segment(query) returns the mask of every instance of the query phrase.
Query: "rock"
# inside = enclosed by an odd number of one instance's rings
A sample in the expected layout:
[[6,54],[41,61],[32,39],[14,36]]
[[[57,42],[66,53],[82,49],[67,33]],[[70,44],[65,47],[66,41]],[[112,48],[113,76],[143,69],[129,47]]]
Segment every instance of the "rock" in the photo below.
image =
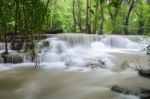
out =
[[150,45],[148,45],[145,49],[147,54],[150,55]]
[[7,58],[8,52],[4,51],[6,52],[2,52],[1,55],[2,59],[3,58],[4,63],[7,63]]
[[139,70],[138,74],[143,77],[149,78],[150,80],[150,69],[148,70]]
[[112,86],[111,90],[115,92],[121,93],[127,95],[136,95],[136,96],[140,94],[137,92],[132,91],[128,89],[126,89],[116,85],[115,85],[113,86]]
[[141,92],[143,94],[145,94],[141,96],[141,99],[150,99],[150,90],[148,89],[142,89]]
[[150,90],[148,89],[141,89],[141,90],[136,92],[125,88],[119,87],[121,86],[114,85],[113,87],[112,85],[111,91],[112,91],[126,95],[132,95],[140,97],[140,99],[150,99]]
[[45,34],[54,34],[63,33],[63,30],[61,29],[52,29],[54,30],[45,31]]
[[23,42],[14,42],[14,44],[11,44],[11,50],[21,50],[24,44]]
[[49,45],[49,41],[46,41],[46,40],[41,43],[43,43],[43,47],[49,47],[50,43]]
[[87,67],[94,68],[105,68],[106,66],[105,61],[104,63],[103,59],[90,59],[86,61],[88,62],[84,65]]
[[39,40],[46,39],[48,37],[44,34],[34,34],[34,38],[35,40]]

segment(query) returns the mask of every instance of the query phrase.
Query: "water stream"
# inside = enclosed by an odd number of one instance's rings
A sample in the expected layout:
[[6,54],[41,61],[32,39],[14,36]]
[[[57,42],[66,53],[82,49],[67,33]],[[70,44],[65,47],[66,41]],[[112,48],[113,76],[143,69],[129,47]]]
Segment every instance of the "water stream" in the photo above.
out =
[[[114,85],[118,85],[131,90],[137,91],[141,88],[146,88],[150,89],[150,80],[139,76],[136,69],[141,68],[145,69],[149,68],[149,58],[142,49],[148,45],[148,39],[144,37],[138,36],[120,36],[116,35],[112,36],[105,35],[101,36],[97,35],[75,34],[56,34],[46,39],[39,42],[36,47],[37,56],[35,61],[39,62],[39,68],[34,69],[34,63],[31,63],[26,54],[25,56],[24,63],[18,64],[6,64],[0,63],[0,99],[138,99],[140,98],[135,96],[129,95],[124,95],[117,93],[111,91],[110,88]],[[3,46],[0,42],[0,52],[3,52]]]

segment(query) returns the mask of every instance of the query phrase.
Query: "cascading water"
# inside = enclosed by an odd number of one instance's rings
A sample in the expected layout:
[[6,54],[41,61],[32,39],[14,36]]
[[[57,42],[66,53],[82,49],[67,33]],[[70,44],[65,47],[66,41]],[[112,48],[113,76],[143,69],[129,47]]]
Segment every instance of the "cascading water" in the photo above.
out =
[[[133,64],[136,65],[140,63],[144,64],[144,65],[148,66],[146,61],[148,60],[146,56],[142,55],[143,53],[139,51],[144,48],[143,47],[141,41],[142,43],[142,37],[130,37],[130,38],[126,36],[112,36],[102,35],[104,36],[97,35],[77,34],[57,34],[52,37],[40,42],[37,47],[38,48],[36,49],[41,51],[40,56],[44,62],[51,62],[49,63],[56,62],[60,62],[66,65],[66,66],[75,67],[98,67],[96,68],[107,67],[113,70],[120,70],[122,65],[122,64],[126,63],[133,66]],[[48,42],[49,43],[49,47],[44,47],[44,42]],[[129,57],[128,56],[133,57],[135,57],[131,59],[126,57]],[[139,56],[138,54],[140,54],[140,58]],[[121,67],[116,67],[119,66]]]
[[104,35],[102,36],[98,35],[76,34],[57,34],[49,36],[51,37],[41,41],[37,45],[35,50],[37,53],[37,61],[40,61],[40,68],[35,69],[30,67],[34,65],[25,59],[26,62],[19,64],[0,64],[0,67],[7,71],[0,72],[1,73],[0,77],[0,98],[5,99],[59,99],[139,99],[139,96],[127,95],[122,95],[111,91],[110,88],[114,85],[119,85],[134,91],[140,90],[138,89],[143,88],[150,88],[150,81],[139,76],[137,71],[134,69],[139,68],[149,68],[149,64],[148,62],[149,56],[145,55],[141,50],[147,45],[147,41],[144,37],[126,36],[115,36]]
[[4,50],[5,46],[5,44],[4,43],[0,43],[0,51],[3,50]]

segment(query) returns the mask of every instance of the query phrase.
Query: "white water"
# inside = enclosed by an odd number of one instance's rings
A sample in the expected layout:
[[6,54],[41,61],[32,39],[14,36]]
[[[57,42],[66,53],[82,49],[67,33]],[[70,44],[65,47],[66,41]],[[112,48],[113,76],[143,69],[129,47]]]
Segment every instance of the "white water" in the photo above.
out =
[[[118,36],[105,36],[107,37],[102,36],[81,34],[72,34],[74,35],[68,34],[62,34],[58,35],[58,33],[55,37],[49,38],[45,40],[40,42],[37,47],[37,52],[41,52],[38,54],[43,62],[52,63],[61,63],[66,66],[69,67],[78,68],[76,67],[83,68],[87,67],[98,68],[104,68],[113,71],[119,70],[119,71],[123,68],[131,67],[135,68],[139,66],[139,64],[141,64],[145,66],[143,67],[148,67],[148,56],[145,55],[141,50],[146,43],[140,43],[143,42],[140,37],[136,37],[131,39],[128,38],[130,37]],[[43,47],[43,43],[41,43],[46,41],[49,42],[49,47]],[[124,65],[129,65],[125,67]],[[136,42],[135,43],[135,38],[136,38]]]
[[[140,37],[135,37],[113,36],[102,36],[81,34],[77,35],[73,34],[68,35],[64,34],[60,34],[53,37],[40,42],[39,43],[36,50],[38,54],[37,60],[41,62],[39,70],[33,70],[29,67],[35,64],[28,62],[20,64],[0,64],[0,68],[3,72],[1,73],[0,80],[0,86],[4,82],[6,83],[5,87],[9,85],[6,84],[16,83],[22,84],[18,87],[15,87],[11,90],[7,90],[7,88],[4,90],[0,88],[0,98],[7,99],[68,99],[139,99],[138,97],[126,95],[119,94],[111,91],[110,88],[114,85],[118,85],[128,89],[137,91],[141,88],[146,88],[150,89],[149,80],[144,78],[140,77],[135,69],[138,68],[149,68],[149,56],[145,55],[143,51],[139,51],[146,46],[147,42],[143,44]],[[44,48],[43,42],[49,41],[49,46]],[[10,77],[11,78],[9,83],[6,79]],[[20,66],[22,69],[18,69]],[[18,82],[21,80],[22,82]],[[8,96],[8,92],[10,95]]]

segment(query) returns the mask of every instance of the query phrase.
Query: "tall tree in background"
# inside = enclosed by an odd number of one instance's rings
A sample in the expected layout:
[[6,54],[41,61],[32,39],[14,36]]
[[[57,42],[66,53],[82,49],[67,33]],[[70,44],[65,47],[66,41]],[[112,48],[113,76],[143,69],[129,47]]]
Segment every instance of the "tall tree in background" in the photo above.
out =
[[98,14],[99,6],[99,0],[95,0],[95,6],[94,17],[93,28],[93,32],[95,35],[97,28],[97,22],[98,16],[99,12]]
[[76,11],[75,7],[76,5],[76,1],[74,0],[72,0],[72,8],[73,6],[72,10],[73,20],[73,25],[74,23],[73,28],[73,32],[76,32],[76,28],[77,24],[75,23],[77,22],[76,19],[77,21],[76,16]]
[[103,30],[104,20],[104,3],[105,1],[104,0],[100,0],[100,23],[99,34],[103,34]]
[[144,13],[143,9],[144,11],[143,6],[143,2],[141,1],[139,1],[138,10],[137,8],[136,13],[138,17],[138,27],[137,34],[141,34],[140,35],[144,33]]
[[91,4],[90,0],[86,0],[88,1],[85,3],[87,3],[86,8],[86,33],[91,33],[90,18],[90,14],[91,12],[90,9],[90,4],[91,6],[90,2]]
[[27,27],[28,31],[26,32],[30,33],[31,43],[33,48],[32,51],[33,56],[32,60],[34,58],[35,52],[34,46],[35,46],[34,38],[33,34],[37,33],[38,32],[43,30],[43,27],[42,27],[45,21],[46,20],[44,20],[47,13],[47,9],[49,4],[49,0],[47,0],[47,2],[45,4],[40,0],[33,1],[31,0],[31,2],[27,2],[25,4],[27,3],[26,8],[29,10],[26,10],[26,14],[28,19],[28,23],[27,25],[28,29]]
[[129,33],[128,27],[129,23],[129,19],[132,11],[138,3],[140,1],[138,0],[127,0],[129,1],[125,1],[127,2],[129,6],[127,14],[125,18],[124,25],[124,32],[127,36]]
[[12,20],[13,19],[9,16],[12,16],[12,10],[13,2],[11,2],[8,0],[1,0],[0,3],[0,17],[1,15],[0,20],[0,25],[1,23],[0,27],[2,31],[0,31],[4,33],[5,48],[5,51],[2,56],[4,58],[4,62],[7,63],[7,59],[6,58],[8,54],[8,47],[7,40],[8,42],[7,38],[7,34],[9,29],[8,26],[9,24]]
[[120,9],[121,11],[121,5],[122,7],[123,0],[110,0],[108,6],[108,11],[110,16],[111,22],[111,24],[113,28],[112,29],[112,33],[117,33],[118,32],[117,23],[118,25],[117,21],[117,17],[119,13]]
[[18,16],[19,12],[20,0],[14,0],[15,8],[15,13],[14,17],[15,21],[14,31],[14,35],[18,34],[17,33],[18,27],[18,22],[19,16],[18,18],[19,14]]
[[82,25],[82,13],[81,15],[82,11],[82,5],[81,0],[77,0],[77,15],[78,23],[77,21],[80,32],[84,31],[83,30]]

